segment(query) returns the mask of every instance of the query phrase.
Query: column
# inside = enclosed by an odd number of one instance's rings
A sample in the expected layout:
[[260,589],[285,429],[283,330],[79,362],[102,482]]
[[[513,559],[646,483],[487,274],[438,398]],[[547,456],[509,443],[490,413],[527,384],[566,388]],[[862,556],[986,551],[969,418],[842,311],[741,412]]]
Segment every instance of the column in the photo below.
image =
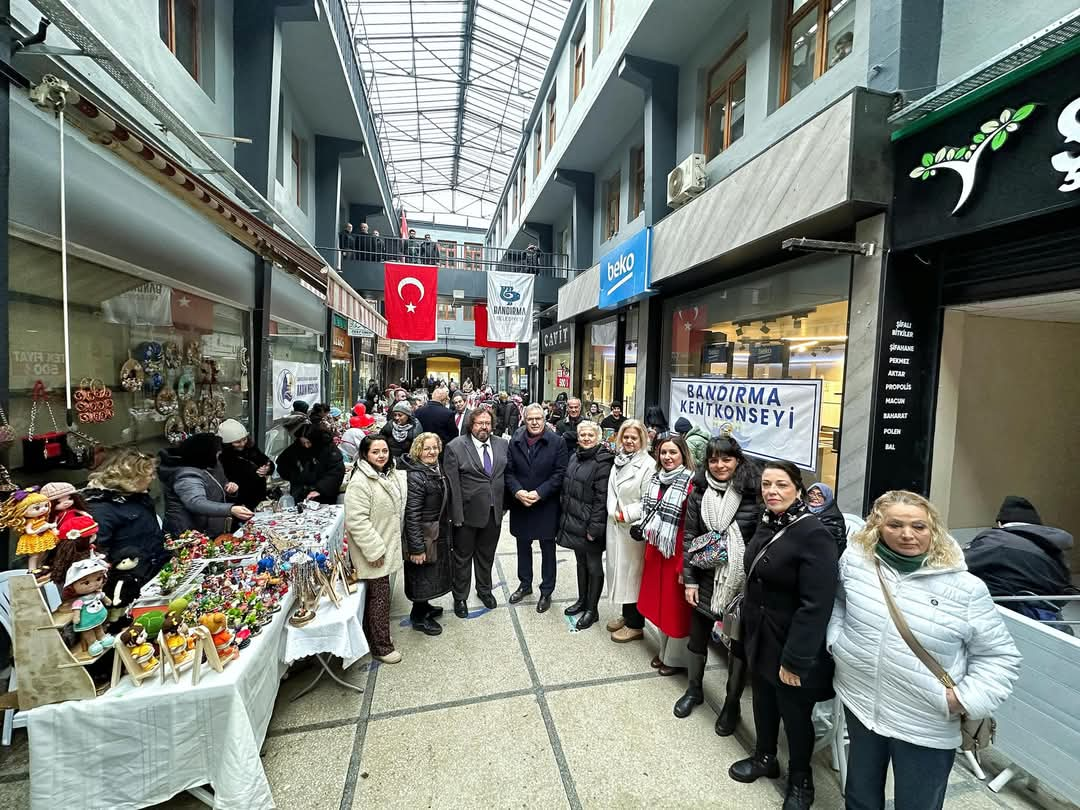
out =
[[[315,245],[327,263],[336,268],[340,268],[341,257],[337,249],[338,234],[342,227],[339,221],[341,190],[341,158],[352,153],[359,154],[363,144],[358,141],[316,135],[315,140],[315,158],[314,169],[315,189],[314,193],[315,235]],[[354,223],[353,234],[359,234],[359,223]]]
[[233,13],[234,133],[252,138],[252,143],[234,150],[234,166],[258,192],[272,203],[278,152],[283,147],[278,141],[281,86],[281,33],[274,8],[258,0],[236,0]]
[[594,262],[593,251],[593,233],[595,190],[595,177],[593,173],[571,170],[557,169],[553,176],[554,181],[568,186],[573,190],[572,211],[572,250],[570,258],[572,269],[583,270],[592,266]]
[[252,434],[259,446],[264,447],[267,428],[272,424],[272,407],[268,407],[268,398],[273,385],[269,343],[273,266],[261,258],[255,257],[254,262],[255,298],[252,315],[249,372],[250,411],[252,415]]
[[904,91],[905,103],[918,99],[936,88],[939,63],[943,0],[925,0],[917,4],[900,0],[876,0],[870,7],[868,62],[872,69],[866,83],[869,89],[890,93],[900,90]]
[[668,213],[666,177],[676,164],[676,140],[678,121],[677,103],[679,71],[677,66],[627,54],[621,60],[617,71],[619,78],[641,88],[645,94],[644,118],[645,180],[645,226],[653,226]]

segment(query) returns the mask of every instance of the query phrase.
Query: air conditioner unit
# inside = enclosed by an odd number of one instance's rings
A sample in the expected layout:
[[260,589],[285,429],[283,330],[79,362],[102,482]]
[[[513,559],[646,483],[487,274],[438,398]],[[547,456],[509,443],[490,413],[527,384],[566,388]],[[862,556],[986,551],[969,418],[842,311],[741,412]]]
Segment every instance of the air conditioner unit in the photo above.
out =
[[669,173],[667,180],[667,188],[668,206],[675,208],[680,207],[701,193],[706,188],[705,156],[699,152],[688,156],[682,163]]

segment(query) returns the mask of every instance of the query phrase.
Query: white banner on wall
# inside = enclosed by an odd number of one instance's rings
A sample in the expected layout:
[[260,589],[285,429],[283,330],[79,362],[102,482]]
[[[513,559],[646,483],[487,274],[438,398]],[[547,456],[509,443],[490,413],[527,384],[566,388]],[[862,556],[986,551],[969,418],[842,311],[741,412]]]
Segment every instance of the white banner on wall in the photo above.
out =
[[273,360],[273,418],[278,419],[289,415],[293,409],[293,403],[299,399],[311,405],[321,400],[321,366],[317,364]]
[[487,297],[488,318],[487,339],[493,342],[510,342],[517,343],[528,342],[531,336],[535,275],[489,270],[487,274],[488,278]]
[[762,459],[787,460],[806,470],[816,470],[822,391],[822,380],[761,381],[734,379],[730,380],[685,378],[674,378],[671,383],[670,406],[670,422],[672,426],[681,416],[713,435],[727,433],[737,440],[747,453]]

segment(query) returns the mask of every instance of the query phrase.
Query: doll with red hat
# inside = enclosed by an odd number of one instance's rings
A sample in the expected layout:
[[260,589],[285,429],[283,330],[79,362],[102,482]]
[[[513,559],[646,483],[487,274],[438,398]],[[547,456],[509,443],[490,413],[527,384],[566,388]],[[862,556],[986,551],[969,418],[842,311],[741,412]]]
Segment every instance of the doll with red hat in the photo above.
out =
[[94,540],[98,532],[98,524],[86,509],[84,501],[71,484],[64,482],[50,482],[41,488],[41,494],[50,500],[51,506],[50,521],[55,524],[58,537],[57,543],[50,559],[51,577],[58,586],[63,587],[68,569],[76,561],[87,558],[92,554]]

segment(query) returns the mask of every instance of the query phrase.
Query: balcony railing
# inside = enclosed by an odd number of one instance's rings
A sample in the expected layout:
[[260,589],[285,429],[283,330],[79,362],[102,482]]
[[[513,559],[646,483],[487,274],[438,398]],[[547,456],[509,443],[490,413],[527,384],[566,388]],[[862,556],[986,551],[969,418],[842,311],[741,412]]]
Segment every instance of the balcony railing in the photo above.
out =
[[354,233],[347,245],[344,241],[336,250],[339,258],[338,267],[342,261],[399,262],[436,265],[441,268],[474,271],[501,270],[571,280],[577,272],[570,268],[568,255],[529,250],[505,250],[496,248],[458,244],[453,249],[448,244],[418,239],[405,239]]

